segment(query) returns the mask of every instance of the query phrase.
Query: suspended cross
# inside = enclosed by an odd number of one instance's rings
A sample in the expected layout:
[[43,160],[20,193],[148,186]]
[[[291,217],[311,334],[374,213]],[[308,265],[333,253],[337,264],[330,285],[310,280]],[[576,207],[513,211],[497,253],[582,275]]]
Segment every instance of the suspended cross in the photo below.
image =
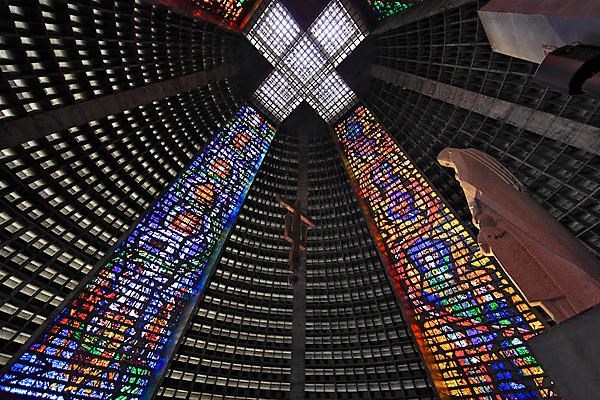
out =
[[316,110],[326,122],[330,122],[357,102],[356,96],[335,69],[367,35],[366,28],[351,16],[341,0],[332,0],[304,33],[289,12],[279,0],[270,3],[249,30],[247,36],[249,40],[275,68],[253,95],[260,104],[277,122],[281,122],[304,100]]
[[305,214],[303,213],[302,206],[298,200],[293,205],[278,194],[275,199],[288,211],[285,218],[285,230],[284,239],[291,244],[289,255],[289,282],[291,286],[296,283],[298,279],[297,275],[299,266],[301,252],[306,251],[307,231],[307,227],[314,228],[316,227],[315,223]]

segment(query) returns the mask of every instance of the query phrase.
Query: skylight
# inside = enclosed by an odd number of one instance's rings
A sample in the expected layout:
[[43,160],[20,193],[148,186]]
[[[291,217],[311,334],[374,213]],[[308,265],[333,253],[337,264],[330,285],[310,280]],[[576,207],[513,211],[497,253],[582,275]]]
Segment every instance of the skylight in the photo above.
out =
[[290,83],[287,77],[282,74],[279,70],[275,69],[265,80],[259,87],[255,93],[256,99],[271,113],[273,117],[280,121],[284,119],[301,103],[302,97],[297,95],[297,91]]
[[325,121],[329,122],[342,113],[350,108],[357,100],[356,96],[340,75],[337,72],[333,71],[324,77],[311,95],[306,98],[307,102],[318,112]]
[[338,1],[332,1],[315,20],[309,29],[310,33],[321,47],[335,67],[354,50],[365,37],[365,35],[352,18],[344,6]]
[[278,1],[272,1],[256,22],[247,35],[249,40],[267,59],[270,63],[274,65],[279,61],[281,57],[287,53],[290,48],[302,34],[302,30],[285,7]]
[[282,61],[281,69],[289,76],[293,77],[302,89],[308,81],[309,83],[315,75],[327,65],[328,61],[315,43],[311,39],[308,34],[304,34],[301,38],[287,54]]
[[356,96],[335,69],[356,47],[366,37],[366,30],[361,28],[340,0],[331,1],[306,32],[302,33],[300,28],[286,8],[279,0],[275,0],[269,4],[247,35],[249,40],[267,59],[275,68],[255,93],[255,97],[266,112],[279,122],[286,118],[304,99],[328,122],[353,105],[357,100]]

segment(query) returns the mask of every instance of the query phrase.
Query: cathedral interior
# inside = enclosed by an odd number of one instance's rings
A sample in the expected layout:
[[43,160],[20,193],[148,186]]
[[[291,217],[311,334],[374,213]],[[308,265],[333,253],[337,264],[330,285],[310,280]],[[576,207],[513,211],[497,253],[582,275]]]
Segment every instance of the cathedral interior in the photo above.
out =
[[[494,159],[517,186],[596,262],[600,252],[600,105],[593,81],[600,82],[600,60],[579,83],[586,90],[567,92],[536,79],[543,64],[502,52],[485,13],[501,0],[0,0],[0,399],[201,399],[205,400],[280,399],[574,399],[529,343],[577,319],[580,309],[565,323],[520,283],[505,260],[482,251],[480,225],[459,173],[437,160],[444,148],[474,149]],[[490,24],[503,27],[499,17]]]

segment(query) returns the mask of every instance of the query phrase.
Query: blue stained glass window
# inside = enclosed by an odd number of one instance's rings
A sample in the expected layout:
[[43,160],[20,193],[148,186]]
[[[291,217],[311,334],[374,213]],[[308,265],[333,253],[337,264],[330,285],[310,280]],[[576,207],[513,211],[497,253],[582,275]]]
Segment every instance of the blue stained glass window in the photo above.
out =
[[32,339],[6,368],[0,378],[0,391],[31,398],[64,399],[134,399],[151,396],[156,382],[163,372],[178,339],[178,328],[184,325],[200,296],[222,246],[275,133],[274,128],[252,108],[243,106],[225,129],[214,137],[201,153],[173,183],[103,265],[97,268],[89,279],[48,324],[39,336]]

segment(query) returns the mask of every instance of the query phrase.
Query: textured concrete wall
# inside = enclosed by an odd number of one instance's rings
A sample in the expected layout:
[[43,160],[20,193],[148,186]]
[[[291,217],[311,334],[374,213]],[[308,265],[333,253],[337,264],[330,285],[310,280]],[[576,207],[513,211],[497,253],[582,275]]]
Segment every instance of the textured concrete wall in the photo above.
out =
[[371,69],[371,76],[384,81],[397,87],[401,90],[409,90],[426,95],[430,97],[494,119],[502,121],[508,124],[595,154],[600,154],[600,128],[585,124],[549,113],[520,105],[433,80],[380,65],[373,65]]
[[0,124],[0,148],[11,147],[23,142],[38,138],[95,120],[162,99],[219,81],[235,75],[237,70],[233,65],[222,65],[211,69],[197,72],[175,78],[101,97],[71,105],[43,112],[36,113]]

